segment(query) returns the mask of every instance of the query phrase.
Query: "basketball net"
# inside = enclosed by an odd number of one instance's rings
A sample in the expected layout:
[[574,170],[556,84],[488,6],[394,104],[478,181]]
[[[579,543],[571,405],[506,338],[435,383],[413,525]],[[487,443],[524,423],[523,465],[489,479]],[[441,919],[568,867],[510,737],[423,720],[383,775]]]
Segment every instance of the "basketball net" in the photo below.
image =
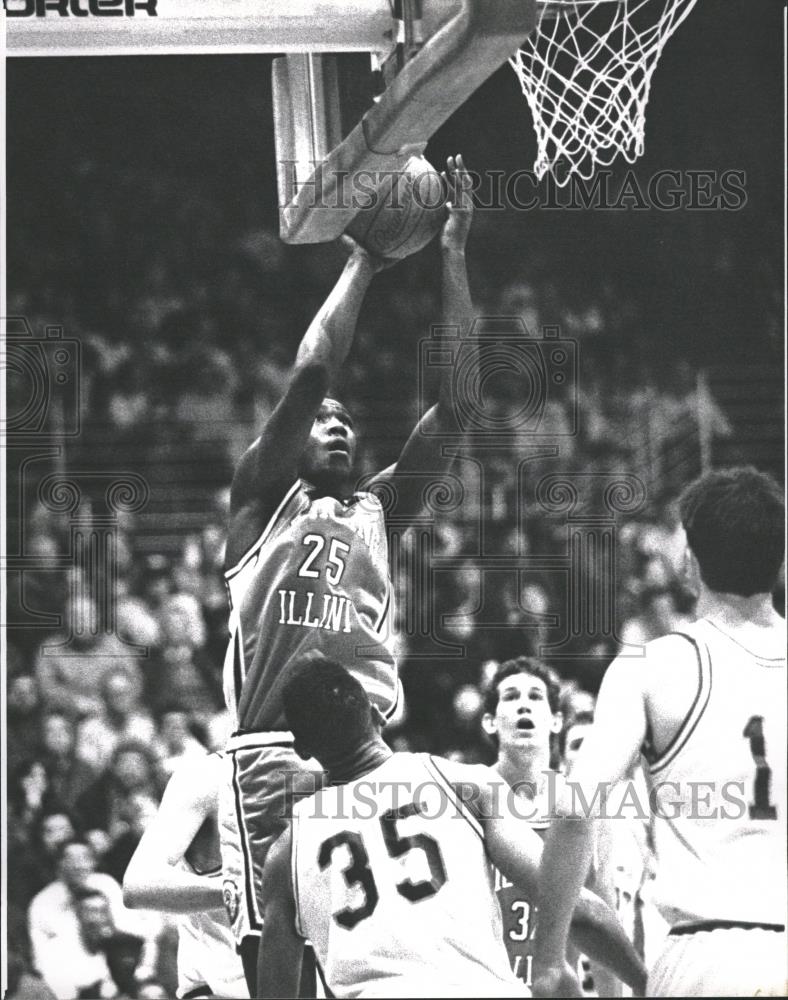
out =
[[631,164],[643,153],[646,109],[653,72],[667,40],[690,13],[697,0],[551,0],[540,5],[538,26],[511,60],[531,110],[538,142],[537,158],[534,168],[538,179],[550,172],[561,187],[575,174],[588,181],[598,166],[609,166],[619,153]]

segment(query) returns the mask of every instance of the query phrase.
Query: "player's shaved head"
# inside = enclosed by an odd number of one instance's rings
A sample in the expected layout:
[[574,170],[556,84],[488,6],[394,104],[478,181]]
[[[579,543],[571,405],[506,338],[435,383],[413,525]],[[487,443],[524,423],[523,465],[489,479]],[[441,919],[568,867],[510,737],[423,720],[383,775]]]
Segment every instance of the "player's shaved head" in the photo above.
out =
[[326,397],[321,404],[319,414],[325,415],[330,414],[336,414],[348,422],[353,426],[354,422],[352,416],[342,402],[330,397]]
[[354,752],[359,746],[377,735],[371,703],[362,685],[338,662],[320,657],[309,657],[298,662],[291,668],[282,689],[282,698],[285,717],[299,750],[314,756],[324,765]]

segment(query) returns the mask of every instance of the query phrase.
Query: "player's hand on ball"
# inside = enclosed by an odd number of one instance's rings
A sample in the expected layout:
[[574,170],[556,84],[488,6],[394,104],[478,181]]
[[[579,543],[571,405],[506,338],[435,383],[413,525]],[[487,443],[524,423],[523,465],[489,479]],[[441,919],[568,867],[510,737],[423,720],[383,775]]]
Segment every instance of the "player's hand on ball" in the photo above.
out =
[[461,154],[447,159],[447,168],[441,175],[447,187],[448,195],[446,206],[447,218],[441,236],[442,245],[446,248],[464,248],[471,228],[474,208],[472,194],[473,180],[466,168]]
[[543,966],[534,976],[532,988],[533,997],[556,998],[582,997],[583,993],[576,973],[566,960],[562,965],[550,966]]
[[355,259],[363,262],[374,273],[387,269],[397,263],[397,260],[389,258],[382,257],[371,252],[361,246],[358,242],[348,235],[345,234],[340,237],[340,243],[349,255],[349,259]]

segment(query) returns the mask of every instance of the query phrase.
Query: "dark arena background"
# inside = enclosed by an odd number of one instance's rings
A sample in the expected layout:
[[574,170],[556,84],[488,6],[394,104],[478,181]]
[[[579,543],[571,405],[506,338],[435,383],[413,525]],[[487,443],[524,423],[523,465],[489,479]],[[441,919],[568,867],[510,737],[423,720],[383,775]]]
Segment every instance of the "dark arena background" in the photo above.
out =
[[[12,337],[45,336],[45,403],[34,432],[10,437],[6,455],[8,499],[7,724],[10,956],[16,970],[30,961],[25,914],[32,898],[54,875],[41,832],[41,815],[55,804],[94,839],[103,870],[120,880],[139,834],[145,805],[156,802],[175,761],[198,745],[219,746],[225,731],[221,674],[228,627],[222,560],[232,469],[276,403],[303,333],[336,279],[345,256],[336,245],[288,247],[279,241],[269,57],[261,55],[13,59],[7,61],[7,295]],[[533,438],[461,441],[449,485],[429,496],[423,528],[400,542],[395,577],[406,711],[388,733],[392,746],[487,762],[493,755],[481,732],[482,695],[493,664],[521,653],[540,655],[562,675],[564,718],[590,706],[605,668],[619,648],[664,634],[692,614],[693,596],[665,558],[677,519],[673,501],[683,485],[710,467],[748,462],[784,480],[783,10],[774,0],[702,0],[664,51],[654,79],[647,116],[645,155],[632,167],[618,162],[596,187],[559,189],[524,178],[499,197],[517,171],[530,169],[536,151],[529,112],[509,67],[499,70],[430,141],[426,155],[437,166],[458,149],[481,179],[467,260],[477,314],[521,317],[532,333],[554,326],[576,355],[576,379],[563,395],[548,400]],[[422,344],[440,318],[439,258],[435,244],[376,278],[363,309],[354,348],[335,393],[353,412],[362,440],[361,474],[393,462],[435,384]],[[109,668],[128,672],[131,749],[124,759],[112,741],[94,742],[107,695],[100,683]],[[40,647],[72,634],[85,646],[84,671],[72,659],[40,658]],[[516,402],[518,384],[504,378],[490,381],[483,405],[502,413]],[[8,412],[24,411],[30,390],[26,371],[8,370]],[[167,991],[173,988],[172,954],[162,945],[154,972]],[[66,379],[56,382],[57,350],[67,350]]]

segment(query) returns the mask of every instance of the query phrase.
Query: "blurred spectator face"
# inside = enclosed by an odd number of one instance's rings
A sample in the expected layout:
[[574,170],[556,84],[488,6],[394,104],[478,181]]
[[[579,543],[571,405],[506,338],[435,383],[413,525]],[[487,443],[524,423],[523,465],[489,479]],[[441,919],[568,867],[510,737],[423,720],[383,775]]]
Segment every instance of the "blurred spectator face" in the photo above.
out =
[[188,668],[192,666],[193,657],[191,645],[184,643],[173,645],[167,645],[162,651],[162,657],[165,663],[171,668]]
[[666,563],[674,577],[680,579],[685,576],[691,559],[687,541],[686,533],[682,525],[678,522],[671,531],[665,530],[660,546],[660,554]]
[[90,951],[96,951],[114,932],[114,927],[108,902],[102,894],[92,894],[77,901],[76,911],[82,938],[85,945]]
[[652,599],[650,609],[651,615],[658,632],[667,632],[672,630],[674,623],[676,613],[673,598],[670,593],[658,593]]
[[549,610],[547,594],[542,587],[537,584],[527,584],[522,588],[520,600],[522,608],[539,615],[546,614]]
[[77,843],[71,843],[64,847],[58,866],[58,874],[62,880],[72,892],[78,891],[84,887],[89,876],[94,873],[96,865],[93,852],[87,844]]
[[193,647],[202,645],[205,640],[205,627],[198,602],[191,595],[179,594],[167,599],[162,608],[160,618],[161,631],[164,642],[171,645],[185,643]]
[[435,549],[436,553],[445,556],[454,556],[459,553],[463,539],[462,532],[458,526],[447,521],[436,526],[436,530]]
[[471,684],[460,687],[453,700],[454,713],[459,723],[465,727],[469,727],[477,721],[482,705],[482,698],[477,688]]
[[561,729],[561,715],[552,713],[549,705],[547,686],[542,679],[526,673],[518,673],[504,678],[498,685],[499,699],[495,714],[485,716],[485,729],[489,734],[498,736],[499,748],[549,748],[550,736]]
[[34,712],[39,703],[38,690],[35,680],[31,675],[24,674],[14,677],[8,684],[7,704],[10,711],[20,715],[26,715]]
[[112,765],[113,774],[124,789],[129,790],[141,787],[151,780],[151,776],[148,762],[142,752],[136,750],[129,749],[121,751],[116,757]]
[[149,399],[145,393],[141,391],[127,394],[118,390],[110,399],[108,406],[108,413],[111,421],[119,428],[133,426],[144,418],[149,409]]
[[177,565],[173,571],[173,578],[176,589],[181,592],[192,595],[198,595],[201,589],[202,581],[199,571],[192,566],[184,565]]
[[144,595],[146,599],[152,606],[157,607],[166,597],[171,591],[171,581],[168,573],[164,572],[157,572],[149,574],[144,583]]
[[40,533],[35,535],[30,539],[29,546],[29,555],[44,559],[55,559],[59,554],[59,548],[58,543],[55,537],[49,534]]
[[501,300],[501,310],[503,314],[511,316],[518,316],[522,318],[528,331],[533,334],[538,332],[540,327],[540,318],[535,296],[531,287],[524,282],[510,285],[504,290]]
[[130,797],[126,812],[126,819],[132,832],[141,836],[156,814],[157,810],[157,804],[151,796],[144,794],[135,794]]
[[19,780],[27,806],[32,809],[38,809],[48,786],[48,780],[44,764],[39,761],[32,761],[26,770],[20,775]]
[[456,578],[459,591],[461,593],[463,603],[472,600],[475,604],[480,588],[480,571],[476,564],[471,562],[468,562],[463,564],[456,574]]
[[73,726],[69,719],[59,714],[50,714],[44,718],[42,732],[42,745],[49,754],[56,757],[66,757],[72,753],[75,738]]
[[84,838],[88,843],[95,857],[99,859],[103,858],[112,845],[112,839],[106,831],[99,829],[93,829],[85,833]]
[[564,756],[564,766],[566,774],[570,774],[586,736],[591,727],[591,723],[579,723],[570,725],[566,734]]
[[42,847],[47,855],[54,856],[62,844],[71,839],[75,832],[70,818],[65,813],[53,813],[42,818],[40,829],[40,839]]
[[107,709],[111,714],[123,717],[127,716],[136,708],[138,692],[134,680],[124,671],[117,671],[107,675],[104,682],[104,698]]
[[[206,564],[211,567],[221,569],[224,561],[225,545],[225,532],[223,528],[218,525],[208,525],[203,529],[202,536],[202,546],[204,559]],[[227,516],[229,517],[229,503]]]
[[500,666],[500,662],[497,660],[488,660],[483,663],[481,669],[481,684],[485,692],[489,687]]
[[190,735],[186,713],[175,711],[164,713],[161,723],[161,735],[170,753],[175,754],[183,752],[186,743]]

